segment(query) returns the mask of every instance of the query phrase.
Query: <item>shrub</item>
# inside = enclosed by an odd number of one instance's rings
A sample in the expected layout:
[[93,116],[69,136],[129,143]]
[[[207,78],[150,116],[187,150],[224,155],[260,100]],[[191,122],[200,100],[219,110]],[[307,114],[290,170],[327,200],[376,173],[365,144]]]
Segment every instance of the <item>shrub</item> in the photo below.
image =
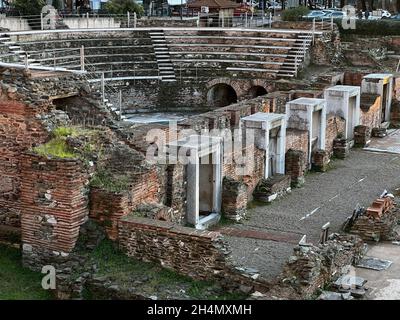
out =
[[40,15],[42,8],[42,7],[46,5],[46,1],[44,0],[29,0],[31,1],[23,0],[15,0],[12,2],[12,6],[23,15]]
[[303,6],[298,6],[300,7],[288,9],[283,11],[281,15],[283,21],[297,21],[301,20],[301,17],[308,14],[309,13],[309,9],[307,7]]
[[342,22],[341,18],[334,21],[337,24],[341,34],[353,34],[373,36],[383,36],[396,35],[400,35],[400,21],[394,21],[389,19],[377,20],[356,20],[355,29],[343,29]]
[[124,15],[128,12],[132,13],[136,12],[136,13],[139,17],[142,15],[144,11],[142,6],[138,5],[134,0],[110,0],[105,4],[105,8],[109,13],[113,14],[117,14]]

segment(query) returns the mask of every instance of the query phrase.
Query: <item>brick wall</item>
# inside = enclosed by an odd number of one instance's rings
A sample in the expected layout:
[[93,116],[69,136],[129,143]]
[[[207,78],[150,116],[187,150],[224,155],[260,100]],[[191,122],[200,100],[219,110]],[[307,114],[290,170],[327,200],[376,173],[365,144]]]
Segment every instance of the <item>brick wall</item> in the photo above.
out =
[[20,209],[19,204],[21,179],[20,175],[21,165],[21,153],[29,148],[36,143],[41,143],[46,139],[47,135],[41,123],[37,118],[42,110],[36,107],[26,105],[20,101],[10,100],[7,96],[7,92],[3,91],[0,100],[0,209],[0,224],[3,224],[16,227],[20,227]]
[[380,100],[381,100],[380,96],[372,95],[362,94],[361,99],[361,105],[360,124],[368,127],[372,129],[380,126],[381,117]]
[[108,237],[113,240],[116,240],[118,236],[118,221],[123,217],[134,211],[141,204],[157,203],[162,202],[161,197],[163,193],[161,189],[162,185],[157,168],[153,168],[155,169],[145,172],[132,181],[130,189],[124,192],[117,193],[97,188],[91,188],[90,193],[90,217],[101,222],[105,227]]
[[189,276],[195,279],[208,280],[212,279],[218,281],[224,288],[237,289],[239,285],[243,284],[264,292],[269,289],[270,284],[259,277],[256,281],[234,269],[234,267],[228,260],[229,250],[223,241],[222,237],[219,233],[210,231],[202,231],[190,228],[175,225],[171,223],[142,218],[126,217],[119,221],[119,247],[128,255],[144,261],[152,261],[160,264],[164,267],[185,275]]
[[309,136],[308,131],[293,129],[287,129],[286,134],[286,148],[285,152],[286,152],[290,149],[297,150],[304,152],[306,161],[308,162],[309,157],[308,146]]
[[80,226],[88,219],[88,200],[87,191],[88,175],[80,160],[68,159],[50,159],[31,154],[27,154],[22,157],[21,168],[21,183],[22,233],[22,240],[25,246],[29,246],[37,248],[68,253],[72,251],[78,238]]
[[326,128],[325,150],[330,154],[332,153],[333,149],[333,143],[334,139],[338,136],[339,133],[344,133],[345,131],[345,127],[346,123],[344,119],[340,117],[331,115],[329,115],[327,119]]

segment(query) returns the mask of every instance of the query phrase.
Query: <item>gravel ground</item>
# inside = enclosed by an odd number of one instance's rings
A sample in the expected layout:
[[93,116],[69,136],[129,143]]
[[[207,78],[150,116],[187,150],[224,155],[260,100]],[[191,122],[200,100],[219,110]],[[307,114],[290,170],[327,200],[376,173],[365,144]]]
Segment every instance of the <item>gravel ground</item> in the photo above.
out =
[[[238,228],[253,229],[265,231],[279,231],[287,233],[295,233],[299,238],[306,233],[308,241],[317,242],[319,238],[321,227],[327,222],[331,223],[331,232],[338,232],[347,217],[351,214],[357,203],[366,207],[386,189],[392,192],[400,186],[400,155],[368,152],[357,149],[353,149],[347,159],[332,161],[332,169],[325,173],[311,173],[306,176],[306,184],[301,188],[292,190],[290,194],[268,205],[256,207],[248,210],[249,218],[242,223],[234,226]],[[292,244],[270,241],[230,237],[226,237],[233,251],[232,255],[236,263],[258,269],[267,279],[276,276],[280,268],[287,259],[291,253]]]

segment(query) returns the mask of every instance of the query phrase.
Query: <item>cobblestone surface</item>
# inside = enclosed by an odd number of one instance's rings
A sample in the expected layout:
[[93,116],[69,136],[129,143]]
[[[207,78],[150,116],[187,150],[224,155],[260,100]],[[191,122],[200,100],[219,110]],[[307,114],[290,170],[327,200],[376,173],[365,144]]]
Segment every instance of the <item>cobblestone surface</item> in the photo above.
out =
[[[332,160],[332,169],[324,173],[311,173],[307,175],[304,187],[292,190],[290,194],[268,205],[256,207],[248,210],[249,218],[241,224],[233,225],[237,229],[272,232],[276,235],[278,231],[292,240],[296,235],[299,241],[303,234],[307,234],[307,241],[317,242],[320,235],[321,226],[330,221],[332,232],[338,232],[345,220],[352,212],[357,203],[366,207],[386,189],[393,192],[395,188],[399,187],[400,177],[400,155],[380,153],[376,153],[353,149],[350,153],[349,157],[343,160]],[[276,237],[276,241],[225,236],[233,251],[233,257],[241,264],[258,269],[267,278],[275,277],[279,272],[279,268],[289,256],[294,245],[287,241],[283,242]]]

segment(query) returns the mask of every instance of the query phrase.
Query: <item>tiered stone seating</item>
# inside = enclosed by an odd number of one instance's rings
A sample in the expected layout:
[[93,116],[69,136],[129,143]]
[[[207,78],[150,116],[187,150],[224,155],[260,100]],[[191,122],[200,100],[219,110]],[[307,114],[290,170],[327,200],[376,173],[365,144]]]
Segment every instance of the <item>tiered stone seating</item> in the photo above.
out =
[[102,72],[107,80],[143,79],[156,78],[167,81],[175,81],[175,78],[205,80],[217,77],[266,78],[292,77],[296,75],[296,62],[301,65],[303,57],[301,53],[311,45],[311,39],[308,30],[254,29],[189,28],[144,28],[142,29],[90,30],[71,31],[59,30],[34,33],[15,33],[5,40],[3,55],[7,54],[7,49],[19,59],[20,64],[24,63],[24,58],[28,53],[29,65],[55,66],[75,70],[81,70],[80,50],[84,46],[85,70],[89,72],[89,78],[100,80]]
[[252,77],[273,78],[287,76],[293,76],[295,72],[295,57],[299,51],[303,50],[304,40],[307,50],[311,43],[307,37],[307,31],[285,30],[247,30],[225,29],[174,29],[165,31],[165,35],[170,51],[171,60],[175,66],[176,74],[183,78],[205,78],[223,76],[231,76],[238,73],[242,77]]
[[158,77],[158,69],[151,39],[148,32],[107,32],[101,33],[83,32],[72,32],[68,34],[44,34],[39,40],[37,34],[34,39],[29,39],[18,42],[18,45],[29,55],[30,63],[33,63],[48,66],[57,66],[79,71],[81,67],[80,56],[80,50],[83,45],[84,49],[85,66],[92,78],[100,78],[103,71],[106,78]]

